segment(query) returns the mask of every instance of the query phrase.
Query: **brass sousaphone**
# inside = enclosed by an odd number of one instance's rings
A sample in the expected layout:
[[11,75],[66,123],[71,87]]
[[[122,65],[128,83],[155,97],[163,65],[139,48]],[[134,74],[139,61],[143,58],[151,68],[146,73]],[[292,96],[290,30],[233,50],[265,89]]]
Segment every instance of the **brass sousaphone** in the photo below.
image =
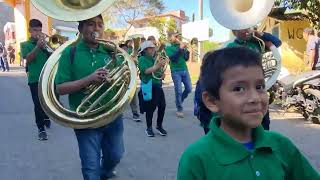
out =
[[[113,42],[100,39],[101,35],[93,32],[92,37],[96,39],[107,47],[113,49],[112,58],[103,68],[110,70],[105,80],[100,84],[93,84],[88,87],[86,92],[88,93],[75,112],[66,108],[61,104],[56,96],[54,82],[58,64],[61,53],[69,46],[77,42],[75,40],[69,40],[53,52],[42,70],[39,83],[39,94],[40,102],[44,110],[51,119],[62,125],[76,129],[91,128],[95,128],[103,126],[113,121],[124,109],[131,100],[135,92],[137,83],[137,77],[136,68],[134,63],[126,52]],[[55,19],[66,21],[79,21],[89,19],[100,14],[114,3],[115,0],[31,0],[34,6],[43,13]],[[106,104],[102,101],[106,96],[110,97],[109,93],[116,91],[115,95]],[[122,63],[116,63],[119,59],[123,59]]]
[[[210,5],[211,13],[218,23],[227,28],[233,30],[240,30],[254,27],[266,18],[272,9],[274,5],[275,0],[210,0]],[[275,46],[270,47],[271,53],[265,53],[263,56],[263,65],[265,73],[266,87],[268,90],[276,82],[281,70],[281,58],[280,54],[278,50]],[[264,44],[262,40],[254,36],[261,44],[262,48],[262,51],[264,51]]]

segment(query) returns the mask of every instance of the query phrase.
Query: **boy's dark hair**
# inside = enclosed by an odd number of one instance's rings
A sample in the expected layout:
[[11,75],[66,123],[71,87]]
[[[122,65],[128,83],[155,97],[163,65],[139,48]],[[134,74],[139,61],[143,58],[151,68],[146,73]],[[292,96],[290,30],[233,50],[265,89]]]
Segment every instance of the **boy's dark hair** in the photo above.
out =
[[42,27],[42,25],[41,21],[40,21],[36,19],[31,19],[29,22],[29,27],[31,28],[38,27]]
[[147,39],[148,41],[155,40],[155,37],[153,36],[149,36]]
[[121,48],[127,47],[127,44],[123,43],[122,43],[118,46]]
[[[78,24],[78,28],[79,32],[83,29],[82,28],[84,25],[88,20],[89,19],[77,22],[80,24]],[[101,14],[100,14],[95,17],[97,17],[101,18],[103,21],[103,18]],[[91,18],[90,17],[90,19],[91,19]]]
[[204,56],[203,61],[201,68],[200,80],[203,87],[203,90],[209,92],[210,95],[219,100],[219,90],[222,84],[223,80],[223,73],[227,70],[233,67],[238,66],[242,66],[246,67],[253,66],[258,66],[262,68],[262,58],[260,54],[248,48],[244,47],[229,47],[231,48],[226,48],[214,51],[209,52]]

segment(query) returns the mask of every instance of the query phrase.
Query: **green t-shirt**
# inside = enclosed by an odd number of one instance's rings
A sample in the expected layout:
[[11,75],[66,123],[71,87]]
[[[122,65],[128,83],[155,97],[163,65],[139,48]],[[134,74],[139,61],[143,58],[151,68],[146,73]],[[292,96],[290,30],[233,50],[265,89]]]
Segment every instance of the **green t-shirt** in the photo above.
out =
[[[39,80],[40,75],[44,65],[49,57],[50,56],[49,53],[42,49],[39,49],[37,54],[35,58],[30,62],[27,63],[28,71],[28,83],[37,83]],[[25,59],[28,54],[36,47],[36,41],[32,39],[28,39],[30,40],[23,42],[20,44],[20,48],[21,56]]]
[[133,48],[129,47],[128,48],[127,52],[130,56],[132,54],[133,50]]
[[[161,80],[157,79],[152,76],[152,74],[145,74],[145,70],[153,66],[155,62],[154,58],[150,56],[144,55],[145,56],[140,56],[138,62],[138,66],[140,73],[140,78],[142,82],[146,83],[150,81],[151,78],[152,80],[152,82],[156,84],[161,84]],[[159,70],[158,70],[154,73],[156,77],[161,77],[162,75],[161,71]]]
[[320,174],[313,168],[304,156],[289,139],[275,132],[268,131],[264,131],[262,125],[253,130],[253,140],[254,146],[253,150],[249,150],[242,144],[235,140],[220,128],[220,120],[217,118],[212,120],[211,125],[211,131],[195,143],[188,147],[181,157],[178,170],[177,180],[233,180],[237,179],[242,180],[312,180],[320,180]]
[[[170,68],[172,72],[174,72],[188,70],[186,62],[185,58],[184,60],[184,55],[181,53],[179,57],[177,62],[174,62],[170,60]],[[180,45],[178,44],[169,43],[165,48],[165,51],[167,55],[169,57],[175,54],[180,47]]]
[[259,44],[259,42],[257,42],[257,41],[253,39],[245,40],[236,39],[236,40],[228,44],[227,47],[237,47],[241,46],[246,47],[255,51],[259,53],[262,53],[262,50]]
[[[105,66],[111,59],[110,50],[106,49],[104,45],[100,44],[97,49],[90,49],[84,41],[80,40],[76,45],[75,55],[73,63],[71,63],[70,54],[71,48],[72,46],[67,47],[62,53],[61,58],[60,56],[59,62],[58,69],[55,81],[56,84],[61,84],[67,82],[79,80],[84,78],[95,72],[98,69]],[[82,101],[88,94],[87,89],[82,89],[74,93],[69,94],[69,101],[70,109],[74,111],[79,106]],[[103,99],[101,104],[105,104],[110,101],[110,99],[114,97],[117,91],[118,90],[114,89]],[[101,91],[97,95],[93,97],[93,100],[97,99],[97,97],[101,95],[108,87],[104,86]],[[120,63],[120,59],[118,59],[116,63]]]

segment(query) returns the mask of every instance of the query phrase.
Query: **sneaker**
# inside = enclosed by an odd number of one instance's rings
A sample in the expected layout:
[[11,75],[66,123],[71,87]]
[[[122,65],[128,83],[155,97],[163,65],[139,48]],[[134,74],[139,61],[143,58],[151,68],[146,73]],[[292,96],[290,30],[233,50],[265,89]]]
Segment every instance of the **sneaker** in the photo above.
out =
[[154,133],[152,129],[153,128],[147,128],[145,131],[148,137],[154,137]]
[[46,131],[42,130],[44,131],[39,131],[38,135],[38,139],[41,141],[48,140],[48,137]]
[[45,119],[44,122],[46,128],[50,129],[51,127],[51,123],[50,119]]
[[112,178],[117,176],[117,175],[116,171],[112,171],[110,174],[101,176],[100,178],[101,180],[105,180],[112,179]]
[[176,116],[179,118],[184,118],[184,113],[182,112],[176,112]]
[[167,134],[167,133],[162,127],[158,127],[155,129],[157,129],[159,134],[162,136],[166,136]]
[[140,122],[141,120],[138,114],[133,114],[133,120],[137,122]]

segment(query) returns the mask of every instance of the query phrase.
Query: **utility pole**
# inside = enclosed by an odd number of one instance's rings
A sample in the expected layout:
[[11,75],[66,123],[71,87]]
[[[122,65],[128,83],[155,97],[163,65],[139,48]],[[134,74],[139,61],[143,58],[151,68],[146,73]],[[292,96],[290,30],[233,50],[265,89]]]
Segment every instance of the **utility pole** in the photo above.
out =
[[[203,20],[203,0],[199,0],[199,16],[200,20]],[[198,42],[198,55],[199,53],[198,58],[198,62],[202,61],[201,60],[202,55],[201,54],[202,50],[202,46],[203,42],[202,44],[199,40]]]
[[203,20],[203,0],[199,0],[199,16],[200,20]]

